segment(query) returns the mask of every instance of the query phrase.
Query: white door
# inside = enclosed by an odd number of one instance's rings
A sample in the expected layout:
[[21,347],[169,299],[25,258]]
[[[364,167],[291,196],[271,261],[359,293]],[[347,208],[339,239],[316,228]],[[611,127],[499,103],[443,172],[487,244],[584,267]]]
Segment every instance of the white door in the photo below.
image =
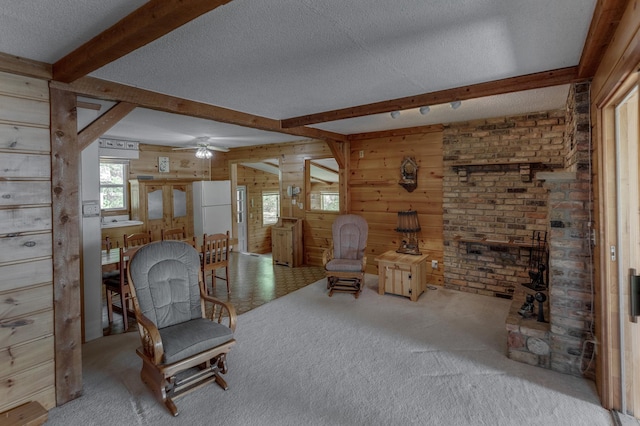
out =
[[236,190],[237,216],[237,224],[238,252],[247,252],[247,232],[246,209],[246,186],[237,186]]

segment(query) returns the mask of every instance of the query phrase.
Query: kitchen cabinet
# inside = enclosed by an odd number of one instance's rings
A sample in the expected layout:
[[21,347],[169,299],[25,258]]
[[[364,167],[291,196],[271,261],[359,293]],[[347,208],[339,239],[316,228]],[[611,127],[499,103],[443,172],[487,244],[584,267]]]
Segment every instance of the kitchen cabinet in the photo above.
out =
[[296,218],[291,218],[282,217],[278,221],[272,228],[272,258],[274,264],[285,265],[291,267],[300,266],[303,262],[302,225],[302,219]]
[[131,220],[139,220],[144,223],[143,228],[145,232],[150,230],[154,241],[161,240],[161,229],[184,227],[188,236],[193,235],[193,214],[192,181],[147,180],[130,180],[131,204]]

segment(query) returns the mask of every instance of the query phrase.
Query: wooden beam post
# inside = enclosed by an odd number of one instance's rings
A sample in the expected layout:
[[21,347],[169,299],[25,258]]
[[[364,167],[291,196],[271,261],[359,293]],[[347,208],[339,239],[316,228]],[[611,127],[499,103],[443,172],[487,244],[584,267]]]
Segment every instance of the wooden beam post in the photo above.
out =
[[76,98],[75,94],[50,88],[51,116],[52,229],[53,245],[53,281],[54,303],[56,402],[58,406],[80,396],[82,392],[81,321],[80,244],[79,239],[80,222],[79,207],[80,151],[77,146],[77,131]]
[[95,120],[78,134],[78,149],[82,151],[83,150],[94,141],[106,132],[134,109],[137,108],[135,104],[124,102],[119,102],[106,112]]

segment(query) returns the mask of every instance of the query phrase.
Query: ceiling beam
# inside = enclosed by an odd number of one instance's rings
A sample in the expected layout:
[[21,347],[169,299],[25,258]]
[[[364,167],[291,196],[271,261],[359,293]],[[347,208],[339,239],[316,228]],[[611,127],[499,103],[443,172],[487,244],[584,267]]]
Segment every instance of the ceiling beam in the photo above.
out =
[[173,30],[214,9],[230,2],[232,0],[152,0],[147,3],[53,64],[53,79],[62,82],[71,82],[90,73],[103,66],[118,59],[147,44],[167,34]]
[[20,57],[0,52],[0,71],[7,72],[24,76],[49,80],[52,78],[52,66],[46,63],[27,59]]
[[279,169],[279,165],[278,164],[266,161],[262,161],[262,163],[268,166],[275,167],[273,168]]
[[98,103],[87,102],[81,101],[77,101],[76,104],[77,108],[95,110],[95,111],[99,111],[102,107],[102,105]]
[[330,185],[334,183],[334,182],[321,179],[317,177],[311,176],[310,179],[313,182],[318,182],[326,185]]
[[288,128],[369,115],[409,109],[446,103],[456,100],[464,100],[502,94],[566,84],[578,80],[577,67],[569,67],[553,70],[460,87],[396,99],[313,114],[281,120],[282,128]]
[[627,0],[598,0],[596,4],[594,12],[582,52],[581,58],[578,67],[578,78],[590,78],[594,76],[606,49],[610,42],[616,30],[627,4]]
[[362,133],[354,134],[350,134],[347,136],[349,141],[355,141],[379,138],[386,138],[418,134],[438,132],[442,132],[445,127],[441,124],[437,124],[435,125],[429,125],[413,127],[409,128],[395,129],[380,131]]
[[278,120],[262,117],[208,104],[184,99],[130,86],[89,77],[84,77],[71,83],[51,82],[51,87],[98,99],[127,102],[142,107],[159,111],[189,116],[242,126],[266,131],[270,131],[330,142],[345,142],[347,139],[345,135],[308,127],[298,127],[286,129],[282,129]]
[[340,172],[337,170],[331,169],[331,168],[318,163],[313,161],[310,161],[310,164],[322,170],[324,170],[330,173],[336,174],[336,175]]
[[134,109],[137,108],[135,104],[124,102],[119,102],[99,117],[78,133],[78,146],[80,150],[84,149],[94,141],[104,134]]
[[327,140],[326,142],[328,146],[340,169],[344,169],[346,165],[346,155],[345,151],[347,150],[347,146],[350,144]]

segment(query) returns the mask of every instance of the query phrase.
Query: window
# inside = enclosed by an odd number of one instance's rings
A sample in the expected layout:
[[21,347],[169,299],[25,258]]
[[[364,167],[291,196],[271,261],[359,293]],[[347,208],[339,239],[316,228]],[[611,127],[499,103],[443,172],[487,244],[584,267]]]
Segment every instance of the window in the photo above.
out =
[[332,192],[321,192],[321,210],[339,211],[339,194]]
[[280,193],[273,191],[275,192],[262,192],[262,207],[263,225],[267,225],[274,224],[277,222],[280,210]]
[[128,203],[126,179],[127,173],[127,162],[121,161],[114,161],[100,160],[100,206],[102,210],[126,210],[128,207]]

